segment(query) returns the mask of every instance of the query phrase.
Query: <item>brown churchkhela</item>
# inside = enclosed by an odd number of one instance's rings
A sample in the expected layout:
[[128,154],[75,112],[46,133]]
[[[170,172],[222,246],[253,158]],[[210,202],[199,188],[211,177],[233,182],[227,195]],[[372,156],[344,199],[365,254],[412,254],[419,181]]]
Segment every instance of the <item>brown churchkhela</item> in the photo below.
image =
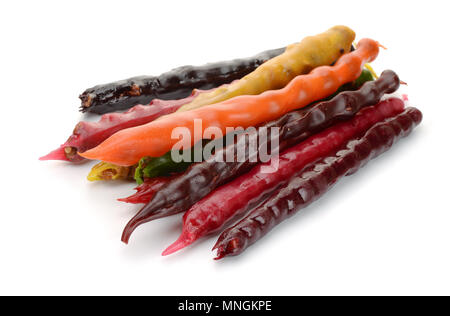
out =
[[84,91],[79,97],[81,101],[80,111],[101,114],[128,109],[138,104],[147,104],[155,98],[166,100],[172,100],[184,98],[190,95],[194,89],[200,89],[205,90],[214,88],[241,78],[253,71],[266,61],[283,53],[286,48],[280,48],[263,52],[252,57],[212,63],[201,66],[183,66],[157,76],[140,76],[127,79],[106,84],[97,85]]

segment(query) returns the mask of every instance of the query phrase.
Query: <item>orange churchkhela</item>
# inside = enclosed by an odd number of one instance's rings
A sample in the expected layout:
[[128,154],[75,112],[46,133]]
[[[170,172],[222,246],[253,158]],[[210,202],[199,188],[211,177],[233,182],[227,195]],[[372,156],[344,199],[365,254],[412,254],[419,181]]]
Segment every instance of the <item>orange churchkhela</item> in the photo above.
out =
[[297,76],[286,86],[279,90],[267,91],[257,96],[241,96],[219,103],[189,111],[173,113],[147,124],[120,131],[113,135],[96,147],[80,154],[84,158],[100,160],[123,166],[130,166],[136,163],[144,156],[159,157],[172,149],[172,147],[180,140],[172,137],[172,131],[177,127],[184,127],[189,130],[192,138],[190,143],[194,144],[194,120],[201,120],[202,134],[207,128],[218,127],[225,136],[227,127],[241,127],[245,128],[258,125],[266,121],[273,120],[290,111],[304,107],[313,102],[324,98],[332,94],[342,85],[357,79],[361,73],[365,63],[373,61],[378,55],[380,44],[372,39],[361,39],[357,45],[356,50],[341,57],[334,66],[323,66],[316,68],[309,74]]

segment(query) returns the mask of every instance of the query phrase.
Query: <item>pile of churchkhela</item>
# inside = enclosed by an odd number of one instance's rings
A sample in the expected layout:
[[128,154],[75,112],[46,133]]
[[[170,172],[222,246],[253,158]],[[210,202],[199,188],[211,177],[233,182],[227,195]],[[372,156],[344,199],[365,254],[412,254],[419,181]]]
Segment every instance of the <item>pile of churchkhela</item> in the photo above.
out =
[[212,233],[220,233],[213,250],[217,251],[216,259],[237,255],[259,240],[278,224],[318,199],[343,177],[354,173],[372,159],[386,151],[400,139],[408,135],[423,120],[419,109],[405,106],[404,98],[392,96],[403,82],[393,70],[385,70],[378,77],[369,63],[375,60],[383,46],[374,40],[365,38],[355,42],[355,32],[346,26],[335,26],[323,33],[308,37],[286,47],[266,51],[252,57],[206,64],[202,66],[183,66],[157,76],[143,76],[91,87],[81,94],[81,111],[103,115],[97,122],[80,121],[66,142],[40,160],[61,160],[73,163],[98,160],[87,177],[89,181],[137,181],[135,194],[118,201],[144,205],[123,229],[122,242],[128,243],[131,235],[139,225],[164,217],[184,212],[180,237],[164,251],[162,255],[169,255]]

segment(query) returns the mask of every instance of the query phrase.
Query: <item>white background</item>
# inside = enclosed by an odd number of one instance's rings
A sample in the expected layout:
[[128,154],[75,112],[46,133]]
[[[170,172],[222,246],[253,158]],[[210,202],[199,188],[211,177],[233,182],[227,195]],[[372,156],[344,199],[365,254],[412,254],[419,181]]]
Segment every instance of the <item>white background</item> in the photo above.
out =
[[[79,294],[244,295],[357,294],[450,294],[449,140],[450,110],[448,91],[449,23],[447,1],[223,1],[111,1],[3,1],[0,6],[1,58],[1,131],[0,294]],[[74,166],[59,162],[41,162],[37,159],[66,140],[77,121],[85,117],[78,112],[78,94],[93,85],[143,74],[157,74],[177,66],[243,57],[298,41],[305,36],[321,32],[336,24],[344,24],[354,28],[358,38],[372,37],[388,47],[374,64],[377,71],[392,68],[410,85],[402,90],[424,114],[423,124],[409,137],[356,174],[343,180],[321,200],[281,225],[239,257],[213,262],[211,250],[216,237],[205,239],[178,254],[163,259],[159,253],[179,235],[181,218],[177,216],[141,226],[134,234],[128,247],[120,242],[121,230],[138,208],[114,201],[133,192],[131,183],[87,183],[86,176],[92,165]]]

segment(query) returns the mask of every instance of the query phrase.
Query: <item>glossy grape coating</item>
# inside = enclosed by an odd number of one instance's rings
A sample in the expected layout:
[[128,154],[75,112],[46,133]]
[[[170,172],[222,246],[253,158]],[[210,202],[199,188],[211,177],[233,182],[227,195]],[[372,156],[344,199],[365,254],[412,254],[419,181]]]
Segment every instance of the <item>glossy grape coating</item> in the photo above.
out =
[[[246,159],[240,163],[235,157],[234,162],[218,162],[216,158],[219,154],[226,158],[228,152],[234,155],[242,148],[248,149],[249,138],[244,135],[237,138],[236,142],[218,151],[208,160],[190,166],[187,171],[180,175],[175,177],[158,191],[150,202],[139,211],[130,221],[125,228],[122,237],[123,242],[127,242],[132,232],[139,225],[152,220],[185,211],[201,199],[221,185],[244,173],[259,162],[251,162],[254,157],[246,151]],[[399,86],[399,77],[392,71],[388,70],[383,72],[378,80],[364,84],[360,90],[343,92],[329,101],[319,103],[307,109],[291,112],[276,120],[266,123],[264,127],[280,127],[279,138],[279,152],[305,139],[311,135],[341,120],[346,120],[351,118],[363,107],[377,103],[385,93],[391,93],[397,90]],[[270,148],[271,140],[269,136],[265,142],[261,142],[260,146],[266,146]],[[258,139],[260,133],[263,129],[258,129]]]
[[212,63],[201,66],[185,66],[179,67],[158,76],[141,76],[115,82],[95,86],[84,91],[79,97],[82,101],[80,111],[101,114],[128,109],[137,104],[147,104],[155,98],[166,100],[185,98],[191,94],[194,89],[209,89],[214,88],[241,78],[253,71],[266,61],[283,53],[286,48],[280,48],[263,52],[252,57]]
[[[296,142],[300,141],[312,133],[329,124],[330,125],[336,121],[348,119],[362,107],[368,104],[375,103],[379,100],[384,93],[392,93],[398,89],[400,80],[396,74],[390,70],[385,70],[377,81],[367,85],[357,93],[343,94],[331,102],[320,103],[310,108],[292,112],[277,120],[266,124],[263,126],[286,126],[280,136],[281,141],[285,135],[286,137],[286,142],[281,144],[281,150]],[[213,173],[216,168],[225,171],[210,185],[217,186],[242,173],[256,163],[249,162],[249,157],[246,157],[246,161],[233,167],[233,163],[229,163],[228,167],[232,167],[230,170],[222,169],[224,163],[215,163],[212,159],[206,164]],[[241,135],[232,146],[225,148],[222,153],[218,152],[214,157],[220,154],[224,156],[231,151],[237,152],[238,147],[248,148],[248,140]],[[152,199],[146,195],[147,190],[143,189],[129,197],[128,203],[147,203]],[[195,179],[190,180],[181,175],[184,181],[191,181],[202,187],[209,183]],[[299,135],[298,139],[294,137],[291,141],[287,141],[287,139],[296,133],[304,132],[305,128],[310,129],[310,133]],[[326,117],[320,125],[316,118],[321,117],[322,111]],[[203,170],[206,165],[198,164],[194,168]],[[148,194],[155,195],[151,189]],[[346,100],[354,100],[349,102],[348,107]],[[363,72],[364,76],[368,76],[366,72]],[[269,138],[269,146],[271,141]]]
[[77,124],[73,131],[72,135],[59,148],[40,158],[40,160],[62,160],[77,163],[85,161],[86,159],[77,154],[96,146],[113,134],[120,130],[144,124],[152,121],[163,115],[169,114],[174,112],[181,106],[207,90],[195,90],[190,96],[179,100],[165,100],[155,99],[148,105],[137,105],[123,113],[113,113],[102,115],[98,122],[92,122],[82,121]]
[[276,168],[269,169],[272,162],[263,163],[253,168],[247,173],[220,187],[195,204],[184,214],[182,232],[178,239],[164,251],[162,255],[169,255],[191,244],[201,237],[223,228],[231,220],[242,215],[247,211],[263,202],[292,178],[304,169],[307,165],[317,161],[333,153],[346,144],[349,140],[362,135],[375,124],[402,112],[405,104],[399,99],[393,98],[363,109],[351,120],[334,125],[329,128],[282,152],[278,157],[278,162]]
[[[354,81],[360,76],[365,64],[375,60],[379,52],[380,44],[372,39],[366,38],[359,41],[355,51],[341,56],[334,66],[323,66],[313,69],[310,73],[298,76],[291,80],[283,89],[266,91],[258,95],[242,95],[217,103],[187,111],[173,113],[162,117],[150,123],[119,131],[97,146],[80,154],[80,156],[94,160],[99,160],[123,166],[130,166],[138,163],[141,158],[146,156],[157,157],[164,155],[178,145],[180,140],[173,136],[174,129],[182,127],[185,141],[191,141],[185,144],[184,149],[192,146],[200,140],[203,135],[215,130],[213,134],[204,137],[210,139],[221,137],[217,133],[224,135],[228,133],[230,128],[252,128],[276,119],[289,112],[306,107],[310,104],[329,96],[339,89],[343,84]],[[196,124],[200,119],[202,124]]]
[[226,256],[237,255],[268,233],[273,227],[319,198],[331,188],[342,177],[352,174],[362,167],[370,160],[389,149],[399,139],[408,135],[422,120],[422,115],[420,111],[414,108],[409,108],[395,117],[386,120],[375,125],[361,138],[352,140],[342,149],[337,151],[335,155],[326,158],[305,168],[301,174],[293,178],[281,189],[276,192],[264,203],[252,211],[238,223],[221,234],[214,248],[218,250],[216,260]]
[[320,34],[306,37],[299,42],[288,46],[283,54],[273,58],[262,65],[249,74],[226,87],[221,87],[211,92],[202,95],[181,107],[177,112],[192,110],[204,106],[219,103],[241,95],[258,95],[266,91],[279,89],[284,87],[297,76],[309,73],[311,70],[321,66],[333,64],[341,56],[351,51],[352,42],[355,40],[355,32],[347,26],[341,25],[337,25]]
[[[136,167],[135,179],[138,184],[142,183],[143,179],[162,176],[166,176],[174,173],[178,173],[186,170],[192,163],[188,162],[174,162],[170,151],[164,155],[156,158],[146,157],[141,159],[137,168]],[[331,99],[339,93],[345,91],[353,91],[359,89],[366,82],[375,80],[369,70],[365,69],[359,78],[353,82],[343,85],[334,95],[327,98],[323,101]],[[191,151],[191,156],[193,152],[190,149],[187,151]],[[190,161],[194,161],[193,156]]]

